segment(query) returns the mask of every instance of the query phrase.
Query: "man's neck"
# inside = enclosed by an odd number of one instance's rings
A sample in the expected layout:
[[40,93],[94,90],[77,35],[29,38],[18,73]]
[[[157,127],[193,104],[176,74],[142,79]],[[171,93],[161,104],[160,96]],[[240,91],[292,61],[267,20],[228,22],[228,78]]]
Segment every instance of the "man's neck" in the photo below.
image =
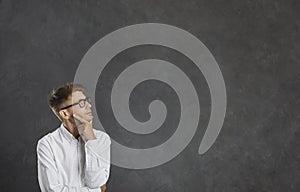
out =
[[74,125],[76,124],[69,121],[64,121],[63,124],[72,135],[77,139],[78,139],[80,135],[79,134],[77,127],[78,126]]

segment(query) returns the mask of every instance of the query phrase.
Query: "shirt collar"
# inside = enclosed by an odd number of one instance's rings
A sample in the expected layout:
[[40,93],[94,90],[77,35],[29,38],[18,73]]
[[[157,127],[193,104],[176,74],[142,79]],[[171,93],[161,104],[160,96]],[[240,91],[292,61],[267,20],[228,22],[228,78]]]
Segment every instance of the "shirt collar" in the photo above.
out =
[[64,137],[70,142],[74,142],[74,141],[78,142],[78,141],[67,129],[63,124],[63,122],[60,127],[61,132]]

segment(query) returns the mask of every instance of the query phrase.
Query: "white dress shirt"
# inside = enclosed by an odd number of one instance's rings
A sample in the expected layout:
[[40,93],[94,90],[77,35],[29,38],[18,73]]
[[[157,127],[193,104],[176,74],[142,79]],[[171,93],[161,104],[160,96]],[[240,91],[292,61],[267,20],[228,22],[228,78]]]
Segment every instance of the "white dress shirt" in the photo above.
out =
[[111,142],[109,137],[106,133],[94,129],[94,132],[97,139],[93,140],[89,140],[86,142],[80,137],[77,139],[62,125],[53,132],[48,134],[39,140],[37,145],[38,169],[38,180],[42,192],[101,192],[100,187],[107,182],[110,170],[110,146]]

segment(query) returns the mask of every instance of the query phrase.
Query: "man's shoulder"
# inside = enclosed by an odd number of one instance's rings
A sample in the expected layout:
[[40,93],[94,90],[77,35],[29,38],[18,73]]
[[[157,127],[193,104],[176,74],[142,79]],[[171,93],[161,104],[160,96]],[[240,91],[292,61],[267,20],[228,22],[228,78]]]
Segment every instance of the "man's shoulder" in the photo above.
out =
[[59,128],[56,128],[55,130],[45,135],[38,140],[38,145],[41,144],[45,144],[43,145],[48,144],[49,144],[53,138],[54,137],[56,137],[59,133],[58,134]]

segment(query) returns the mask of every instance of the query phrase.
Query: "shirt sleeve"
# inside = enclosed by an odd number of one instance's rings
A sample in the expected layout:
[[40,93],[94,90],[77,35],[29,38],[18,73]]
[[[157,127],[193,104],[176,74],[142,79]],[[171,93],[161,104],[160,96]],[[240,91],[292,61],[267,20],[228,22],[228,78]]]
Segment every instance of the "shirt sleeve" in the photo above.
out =
[[95,140],[88,140],[85,144],[85,156],[86,160],[85,169],[85,185],[91,188],[97,188],[101,186],[106,183],[109,177],[110,171],[110,149],[111,141],[108,135],[102,131],[94,130],[96,138]]
[[99,188],[79,187],[73,187],[62,185],[62,183],[60,179],[59,173],[56,166],[54,157],[49,144],[45,141],[39,141],[37,145],[38,177],[38,179],[39,185],[42,192],[99,192],[100,190],[100,185]]

